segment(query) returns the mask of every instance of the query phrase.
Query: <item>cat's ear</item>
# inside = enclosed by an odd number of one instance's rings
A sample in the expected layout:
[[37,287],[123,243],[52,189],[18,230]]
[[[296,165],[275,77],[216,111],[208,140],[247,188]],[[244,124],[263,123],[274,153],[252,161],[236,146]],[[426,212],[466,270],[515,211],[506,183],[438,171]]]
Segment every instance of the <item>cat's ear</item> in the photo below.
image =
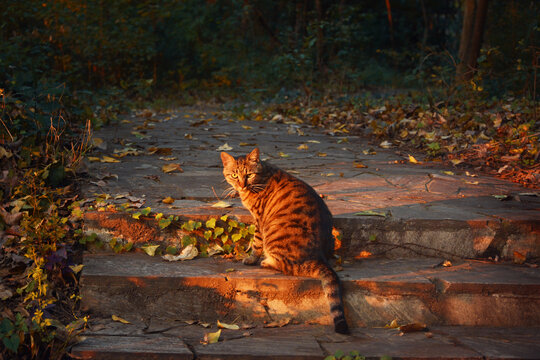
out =
[[233,164],[235,161],[234,157],[225,152],[221,152],[221,157],[223,164],[224,167],[227,167]]
[[260,160],[259,155],[260,157],[260,153],[259,148],[256,148],[250,152],[246,157],[246,159],[250,162],[254,163],[258,163]]

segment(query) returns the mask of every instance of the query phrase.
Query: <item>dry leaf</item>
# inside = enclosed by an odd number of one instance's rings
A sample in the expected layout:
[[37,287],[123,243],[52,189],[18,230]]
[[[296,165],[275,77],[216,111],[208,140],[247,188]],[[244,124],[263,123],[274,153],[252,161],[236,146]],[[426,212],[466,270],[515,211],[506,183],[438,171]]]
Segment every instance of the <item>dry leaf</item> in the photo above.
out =
[[240,145],[238,146],[257,146],[257,144],[255,143],[250,143],[242,142],[238,144]]
[[450,160],[453,165],[455,166],[461,163],[463,163],[463,160],[459,159],[452,159]]
[[389,328],[394,329],[399,327],[398,322],[397,324],[397,319],[395,319],[389,324],[385,325],[385,328]]
[[221,200],[211,205],[212,207],[221,208],[228,208],[233,206],[232,204],[226,201]]
[[387,149],[392,147],[393,145],[392,143],[386,140],[382,142],[378,145],[381,147]]
[[206,344],[210,344],[217,343],[219,340],[221,334],[221,330],[220,328],[217,332],[209,333],[207,333],[205,334],[203,342]]
[[307,146],[309,145],[303,144],[300,145],[296,148],[299,150],[308,150],[309,147]]
[[443,174],[451,176],[456,175],[451,171],[442,171]]
[[196,247],[192,244],[191,244],[187,246],[186,246],[179,255],[175,256],[170,254],[163,255],[162,258],[168,261],[189,260],[193,259],[194,258],[198,255],[198,251]]
[[166,173],[169,173],[177,171],[179,172],[183,172],[183,170],[180,165],[181,164],[175,163],[169,163],[171,164],[166,164],[162,166],[162,171]]
[[174,203],[175,199],[169,196],[167,197],[163,199],[162,198],[162,202],[166,204],[170,204]]
[[100,160],[100,158],[98,157],[88,156],[87,159],[91,162],[99,162]]
[[356,161],[354,161],[353,164],[354,167],[357,168],[367,168],[367,166],[360,162]]
[[452,267],[453,264],[450,262],[452,261],[446,260],[444,262],[443,260],[442,266],[445,267]]
[[101,162],[106,163],[117,163],[121,162],[120,160],[107,156],[103,156],[100,160]]
[[172,153],[172,148],[163,148],[155,147],[151,147],[147,149],[148,153],[153,154],[161,155],[164,156],[171,155]]
[[122,322],[120,323],[126,324],[130,324],[130,322],[122,318],[115,315],[112,315],[111,317],[113,321]]
[[318,156],[321,157],[326,157],[327,155],[327,153],[322,152],[318,152]]
[[217,148],[217,151],[229,151],[233,149],[230,145],[227,144],[229,143],[226,143]]
[[291,319],[290,318],[286,318],[278,321],[275,321],[265,324],[264,327],[267,328],[282,327],[290,323]]
[[513,262],[517,264],[521,264],[525,263],[526,259],[526,256],[517,251],[514,251],[513,254]]
[[413,156],[409,154],[408,156],[408,160],[410,163],[417,164],[419,163]]
[[399,329],[402,333],[407,333],[414,332],[423,331],[427,330],[427,326],[426,324],[418,323],[410,323],[410,324],[399,326],[398,330]]
[[248,130],[252,129],[252,127],[247,125],[242,125],[242,128],[246,129],[244,130]]
[[238,325],[234,324],[229,324],[223,323],[218,320],[217,319],[217,324],[218,328],[223,329],[223,328],[233,330],[238,330],[241,328]]
[[283,158],[287,158],[291,155],[289,155],[283,152],[279,152],[279,156]]
[[159,246],[160,245],[144,245],[146,246],[142,246],[141,248],[144,252],[150,256],[154,256],[156,251]]

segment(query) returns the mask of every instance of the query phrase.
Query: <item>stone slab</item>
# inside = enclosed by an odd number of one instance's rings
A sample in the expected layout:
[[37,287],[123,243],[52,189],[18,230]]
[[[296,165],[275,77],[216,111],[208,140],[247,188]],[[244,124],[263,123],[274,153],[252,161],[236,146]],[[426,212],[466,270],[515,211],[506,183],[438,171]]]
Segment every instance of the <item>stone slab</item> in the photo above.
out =
[[[229,119],[218,108],[186,107],[148,116],[127,115],[123,122],[98,130],[94,135],[104,141],[101,149],[95,149],[94,156],[111,155],[128,147],[139,150],[140,156],[123,156],[118,163],[87,162],[88,178],[83,180],[82,192],[87,199],[104,193],[112,196],[106,203],[125,203],[126,199],[113,200],[116,195],[129,193],[157,212],[190,217],[212,216],[226,212],[249,221],[249,214],[234,200],[232,209],[218,210],[209,206],[220,198],[225,198],[227,185],[223,180],[219,155],[220,147],[226,144],[232,148],[229,152],[235,155],[245,154],[256,144],[262,150],[262,157],[308,182],[323,196],[350,246],[345,252],[367,250],[392,257],[415,256],[451,256],[459,258],[496,256],[511,259],[515,250],[531,259],[540,259],[540,200],[537,189],[524,188],[510,182],[480,174],[475,174],[473,169],[448,167],[436,162],[408,163],[408,155],[397,148],[383,150],[361,136],[335,136],[306,124],[292,124]],[[354,215],[365,210],[374,210],[391,214],[384,220]],[[166,174],[160,168],[169,162],[181,163],[183,172]],[[148,154],[149,147],[169,148],[171,153],[165,156]],[[182,201],[169,205],[161,203],[162,199],[169,196]],[[509,195],[505,201],[496,200],[492,195]],[[368,241],[373,234],[380,240],[376,244]],[[300,144],[308,144],[309,150],[298,150]],[[364,168],[355,167],[359,163],[365,164]],[[134,130],[139,132],[139,137],[133,134]],[[177,160],[167,161],[172,156]]]
[[[276,328],[257,327],[240,330],[231,330],[223,329],[218,343],[206,345],[202,344],[205,333],[217,331],[216,323],[209,324],[207,328],[195,324],[191,325],[177,322],[152,320],[147,323],[123,324],[106,319],[92,318],[84,340],[72,348],[71,354],[85,358],[143,359],[148,358],[193,359],[323,359],[340,351],[346,355],[353,351],[369,359],[379,359],[383,357],[390,357],[400,359],[537,359],[540,352],[540,335],[538,327],[516,328],[430,326],[426,331],[401,334],[397,329],[356,327],[349,336],[334,333],[330,327],[313,325],[288,325]],[[148,349],[155,349],[158,343],[160,347],[153,358]],[[140,334],[136,336],[125,336],[127,332]]]
[[72,355],[79,359],[105,359],[109,360],[126,359],[153,359],[160,360],[162,359],[189,360],[193,359],[193,354],[182,340],[174,337],[154,336],[150,335],[140,336],[112,336],[88,336],[71,351]]
[[[165,262],[162,258],[133,253],[120,255],[85,254],[81,282],[82,307],[98,315],[132,316],[141,321],[153,317],[172,320],[239,321],[256,324],[275,321],[330,324],[328,306],[319,281],[315,279],[287,276],[273,271],[218,258],[199,259],[180,263]],[[352,326],[382,326],[397,318],[401,322],[420,322],[431,324],[483,326],[533,326],[540,323],[540,269],[523,266],[487,263],[472,261],[457,262],[449,267],[440,266],[442,259],[368,259],[345,265],[339,275],[343,284],[346,316]]]

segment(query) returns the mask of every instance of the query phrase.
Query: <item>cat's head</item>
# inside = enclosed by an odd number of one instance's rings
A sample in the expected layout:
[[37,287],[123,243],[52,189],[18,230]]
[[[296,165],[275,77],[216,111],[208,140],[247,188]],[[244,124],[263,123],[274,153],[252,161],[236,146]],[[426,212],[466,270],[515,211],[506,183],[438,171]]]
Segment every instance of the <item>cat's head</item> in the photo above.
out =
[[241,193],[249,191],[252,192],[259,192],[264,186],[263,166],[260,160],[260,153],[257,147],[244,157],[243,156],[236,158],[225,152],[220,153],[223,164],[223,173],[226,180],[237,192]]

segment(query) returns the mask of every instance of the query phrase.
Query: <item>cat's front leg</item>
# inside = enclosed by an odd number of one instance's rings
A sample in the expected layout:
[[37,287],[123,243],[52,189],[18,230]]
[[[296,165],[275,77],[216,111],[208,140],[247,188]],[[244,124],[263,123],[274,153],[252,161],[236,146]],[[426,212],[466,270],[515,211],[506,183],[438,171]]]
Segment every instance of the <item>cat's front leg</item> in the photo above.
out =
[[250,265],[256,265],[261,256],[263,251],[263,242],[262,237],[260,233],[257,228],[254,234],[254,240],[252,244],[252,252],[250,256],[244,259],[243,260],[243,264]]

